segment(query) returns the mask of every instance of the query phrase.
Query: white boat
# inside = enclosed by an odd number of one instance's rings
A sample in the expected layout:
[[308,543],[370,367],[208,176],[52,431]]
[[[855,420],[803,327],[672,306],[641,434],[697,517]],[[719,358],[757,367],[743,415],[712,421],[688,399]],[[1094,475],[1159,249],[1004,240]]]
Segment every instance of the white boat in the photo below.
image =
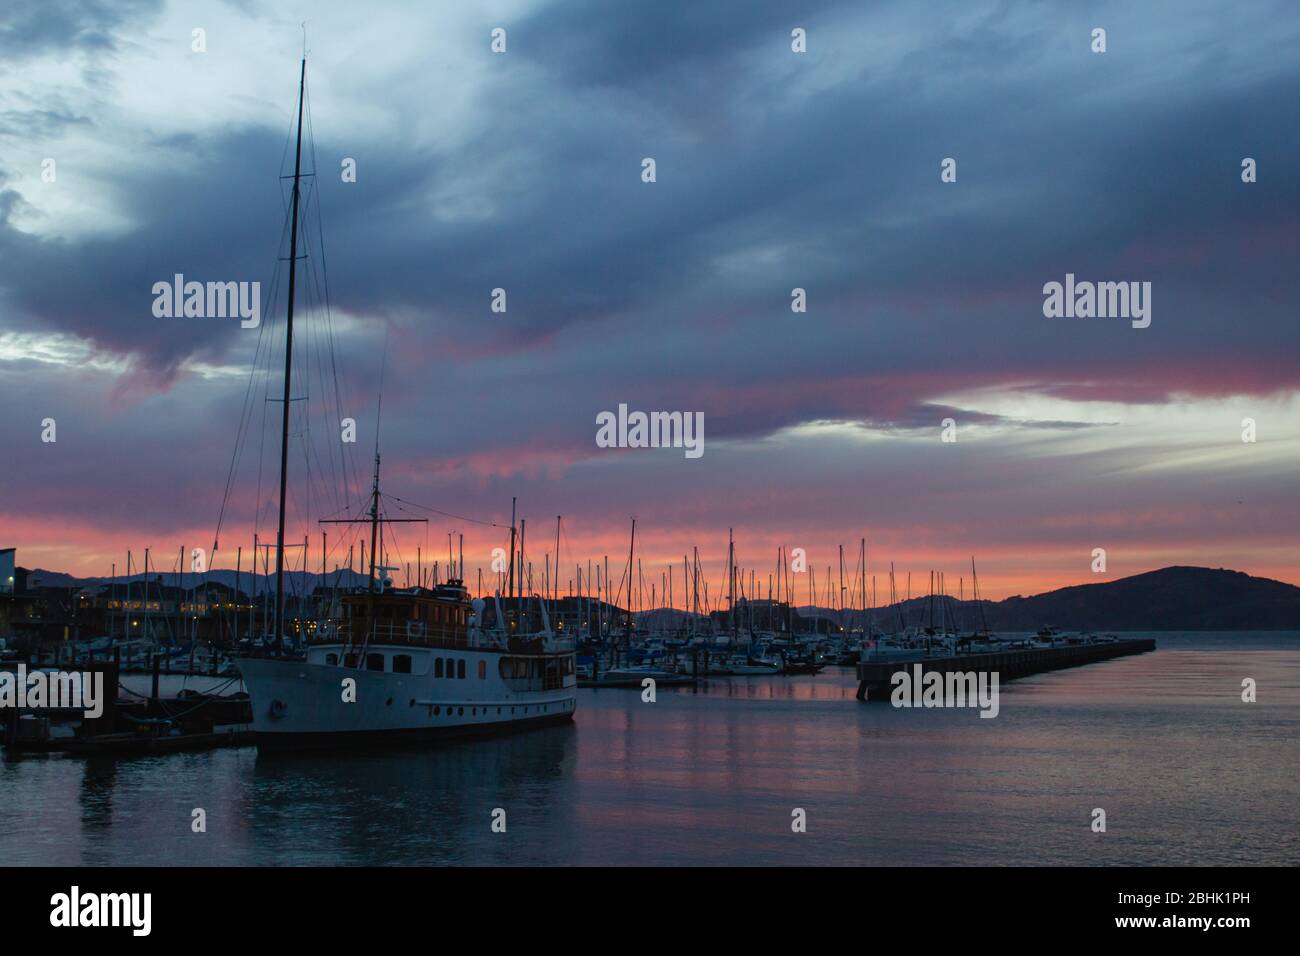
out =
[[570,642],[540,635],[525,640],[471,627],[475,610],[459,580],[433,589],[353,593],[341,598],[345,619],[329,635],[309,641],[305,660],[270,657],[243,658],[238,663],[252,706],[254,740],[261,749],[314,749],[426,742],[468,736],[493,734],[571,720],[576,706],[575,654]]
[[864,643],[860,658],[863,663],[902,662],[921,661],[926,656],[924,647],[914,647],[895,640],[883,638],[878,638]]
[[632,665],[634,666],[616,667],[600,672],[599,679],[611,681],[638,681],[648,677],[657,680],[663,680],[675,678],[678,674],[653,665]]
[[780,674],[782,670],[782,663],[750,656],[737,655],[720,664],[729,674],[737,676],[751,676],[774,675]]

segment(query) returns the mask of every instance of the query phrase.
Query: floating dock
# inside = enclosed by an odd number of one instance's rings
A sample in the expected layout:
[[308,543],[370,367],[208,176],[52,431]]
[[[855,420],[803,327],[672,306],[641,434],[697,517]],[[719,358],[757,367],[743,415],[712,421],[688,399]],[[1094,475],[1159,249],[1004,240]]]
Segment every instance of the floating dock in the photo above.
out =
[[893,690],[892,676],[904,670],[912,674],[919,663],[923,673],[947,674],[952,671],[998,673],[999,683],[1027,676],[1155,650],[1155,639],[1134,639],[1106,643],[1071,645],[1058,647],[1021,649],[907,661],[865,662],[857,665],[859,687],[856,696],[860,701],[888,701]]
[[226,696],[183,692],[176,698],[159,697],[159,668],[155,665],[151,697],[136,695],[135,699],[120,699],[119,668],[115,660],[81,667],[79,673],[103,675],[101,716],[86,718],[84,709],[0,707],[0,739],[9,755],[24,753],[56,753],[119,756],[197,751],[248,745],[252,742],[250,701],[245,693]]

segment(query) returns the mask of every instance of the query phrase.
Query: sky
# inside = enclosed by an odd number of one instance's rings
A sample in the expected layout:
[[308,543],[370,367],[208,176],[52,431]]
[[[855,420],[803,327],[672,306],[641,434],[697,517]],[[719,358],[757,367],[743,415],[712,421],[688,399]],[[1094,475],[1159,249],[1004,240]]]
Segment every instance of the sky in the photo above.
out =
[[[0,547],[16,547],[19,565],[105,576],[151,547],[153,568],[174,569],[180,548],[204,547],[222,568],[274,537],[292,139],[306,20],[308,110],[287,533],[332,569],[365,530],[317,522],[364,511],[377,436],[389,515],[430,521],[393,527],[389,563],[446,558],[447,534],[462,535],[470,579],[507,540],[514,497],[539,582],[561,520],[561,588],[605,554],[618,581],[633,517],[647,594],[673,564],[679,605],[683,556],[696,546],[716,590],[733,528],[738,560],[764,597],[781,549],[804,548],[821,597],[842,543],[851,577],[863,537],[878,599],[887,597],[890,561],[919,594],[933,569],[968,596],[973,555],[983,596],[995,598],[1117,578],[1170,565],[1225,567],[1300,584],[1296,461],[1300,448],[1300,12],[1293,3],[787,3],[311,3],[6,0],[0,21]],[[256,329],[226,317],[155,317],[153,285],[178,273],[197,281],[260,282],[268,307]],[[596,417],[619,408],[703,414],[704,450],[599,447]],[[1151,321],[1044,316],[1044,284],[1081,280],[1150,283]],[[356,419],[356,443],[342,442],[341,418]],[[806,290],[806,312],[792,311],[793,289]]]

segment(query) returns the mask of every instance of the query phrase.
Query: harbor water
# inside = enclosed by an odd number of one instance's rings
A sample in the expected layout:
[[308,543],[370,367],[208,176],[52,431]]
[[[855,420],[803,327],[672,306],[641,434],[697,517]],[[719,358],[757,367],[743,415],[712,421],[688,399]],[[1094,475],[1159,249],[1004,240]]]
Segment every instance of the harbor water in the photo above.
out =
[[[0,861],[5,865],[680,865],[695,864],[934,865],[1296,865],[1300,860],[1300,633],[1157,634],[1158,651],[1003,684],[998,717],[982,720],[977,709],[906,709],[858,703],[853,669],[830,667],[816,676],[731,678],[660,691],[650,704],[634,689],[581,690],[574,724],[434,749],[334,756],[259,755],[253,748],[117,760],[43,755],[0,762]],[[1258,702],[1241,701],[1243,679],[1256,681]],[[195,809],[204,810],[207,832],[192,832]],[[797,809],[806,814],[806,832],[791,831]],[[1105,810],[1106,832],[1091,827],[1097,808]],[[505,833],[492,829],[496,810],[504,810]]]

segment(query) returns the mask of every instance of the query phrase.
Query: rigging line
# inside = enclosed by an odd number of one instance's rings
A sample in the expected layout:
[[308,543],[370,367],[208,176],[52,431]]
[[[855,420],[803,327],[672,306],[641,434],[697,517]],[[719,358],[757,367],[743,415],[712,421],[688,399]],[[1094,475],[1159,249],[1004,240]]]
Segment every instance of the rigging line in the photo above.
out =
[[509,526],[444,511],[390,495],[382,492],[383,497],[447,517],[495,528],[503,528],[508,530]]
[[[234,477],[241,459],[248,426],[251,422],[253,384],[256,378],[258,358],[262,351],[266,338],[266,324],[259,324],[258,336],[251,365],[233,451],[214,536],[214,551],[223,525],[225,512],[233,490]],[[264,315],[274,301],[280,272],[280,266],[277,260],[263,305]],[[288,227],[287,220],[282,228],[281,242],[283,242],[283,233]]]
[[[322,206],[317,191],[315,209],[318,227],[317,232],[317,243],[320,253],[320,277],[326,321],[326,334],[329,345],[329,352],[335,407],[336,418],[342,419],[342,400],[337,369],[335,332],[330,301]],[[355,449],[340,450],[340,459],[343,466],[343,479],[346,490],[353,491],[361,487],[360,471],[355,455]],[[314,131],[314,121],[310,108],[310,89],[308,92],[309,148],[311,152],[313,171],[319,168],[315,150]],[[348,475],[347,470],[349,463],[352,468],[352,475]]]
[[[304,435],[312,451],[317,466],[322,500],[328,497],[335,506],[339,500],[337,485],[333,485],[335,474],[332,443],[327,444],[326,465],[322,461],[312,427],[313,404],[308,400],[301,415],[305,422]],[[308,399],[312,391],[311,380],[314,371],[323,389],[323,378],[320,373],[322,347],[315,321],[308,324],[304,340]],[[304,277],[305,293],[309,315],[318,309],[318,287],[310,255],[305,261]],[[307,227],[305,222],[302,229],[307,235]],[[328,430],[322,429],[320,434],[327,434]],[[322,416],[323,425],[327,420]]]
[[[271,345],[265,353],[266,366],[262,369],[263,383],[262,417],[258,455],[257,479],[254,518],[254,533],[260,532],[262,521],[262,485],[265,469],[267,430],[267,411],[270,400],[270,392],[272,373],[272,366],[276,358],[275,339],[270,338]],[[277,294],[283,259],[279,255],[280,250],[285,245],[287,228],[283,232],[277,249],[276,284]],[[282,201],[284,220],[287,227],[293,220],[291,206],[285,201],[282,184]],[[272,311],[267,314],[271,317],[265,325],[273,331],[276,326],[276,313]]]
[[[312,448],[315,455],[320,479],[322,498],[328,498],[336,508],[341,501],[347,501],[348,493],[345,464],[341,455],[336,463],[334,441],[328,441],[324,463],[319,454],[319,446],[313,441]],[[327,394],[324,357],[327,353],[333,357],[333,343],[326,337],[322,337],[313,322],[308,344],[314,362],[309,362],[309,366],[315,371],[322,394]],[[321,290],[318,273],[310,257],[307,261],[308,286],[310,291],[316,294],[319,309]],[[332,434],[334,426],[328,419],[322,402],[320,414],[325,427],[321,434]],[[319,209],[319,191],[314,191],[317,209]],[[304,222],[304,233],[311,235]],[[310,407],[305,414],[310,421]]]

